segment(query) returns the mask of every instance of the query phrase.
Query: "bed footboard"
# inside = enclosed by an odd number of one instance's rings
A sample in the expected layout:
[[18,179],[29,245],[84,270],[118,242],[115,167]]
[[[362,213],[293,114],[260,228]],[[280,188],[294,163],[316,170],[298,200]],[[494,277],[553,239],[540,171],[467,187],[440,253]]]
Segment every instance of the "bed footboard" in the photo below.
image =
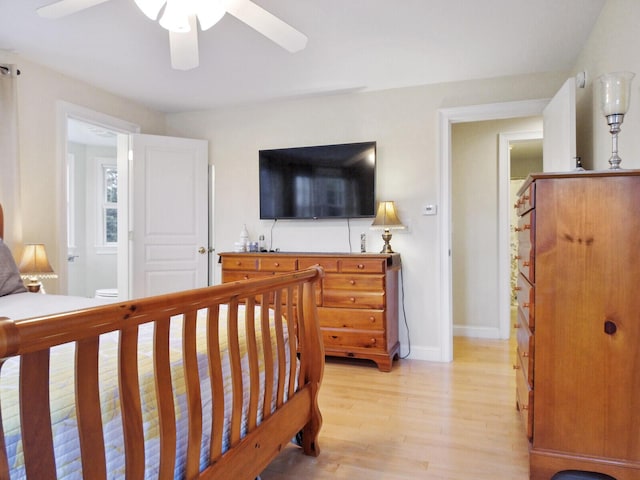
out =
[[[56,438],[59,389],[54,385],[60,354],[70,355],[68,378],[73,378],[72,415],[77,421],[78,466],[85,478],[104,479],[115,476],[142,480],[152,467],[160,479],[254,479],[299,431],[304,432],[302,450],[309,455],[319,455],[318,439],[322,418],[317,404],[324,366],[324,354],[315,303],[315,285],[322,275],[322,268],[314,267],[303,271],[114,304],[27,320],[0,319],[0,388],[12,371],[17,372],[17,398],[0,389],[0,478],[13,478],[16,469],[37,480],[63,478],[69,466],[63,466]],[[114,430],[123,441],[121,459],[115,458],[107,442]],[[105,372],[104,362],[110,341],[114,341],[112,361],[117,365],[112,376]],[[19,426],[10,427],[12,402],[19,404]],[[117,398],[115,413],[106,415],[105,398]],[[106,388],[110,381],[115,384],[113,396]],[[10,441],[20,443],[22,448],[8,447]],[[23,451],[23,456],[17,459],[15,451]],[[104,422],[106,416],[119,421]],[[70,463],[66,452],[64,463]]]

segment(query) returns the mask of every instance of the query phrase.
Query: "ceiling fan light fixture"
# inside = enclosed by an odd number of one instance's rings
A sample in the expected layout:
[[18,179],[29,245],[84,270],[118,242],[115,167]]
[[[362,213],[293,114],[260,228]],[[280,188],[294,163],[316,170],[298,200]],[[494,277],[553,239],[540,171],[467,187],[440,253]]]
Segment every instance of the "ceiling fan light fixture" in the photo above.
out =
[[194,8],[202,31],[209,29],[222,19],[226,12],[226,10],[224,2],[211,0],[196,0],[194,3]]
[[167,0],[163,14],[158,23],[164,28],[172,32],[180,33],[189,32],[191,28],[189,21],[189,15],[193,14],[183,0]]
[[159,13],[163,6],[166,2],[166,0],[135,0],[135,2],[138,7],[146,16],[152,20],[157,20]]

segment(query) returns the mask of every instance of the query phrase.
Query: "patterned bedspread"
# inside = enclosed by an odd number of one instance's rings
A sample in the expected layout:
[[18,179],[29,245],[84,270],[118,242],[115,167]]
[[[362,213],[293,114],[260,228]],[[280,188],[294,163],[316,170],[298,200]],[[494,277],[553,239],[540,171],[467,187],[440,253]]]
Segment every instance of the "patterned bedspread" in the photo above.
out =
[[[51,379],[50,396],[55,453],[58,479],[82,479],[78,433],[74,407],[74,389],[73,368],[75,347],[72,343],[52,349],[50,373]],[[107,455],[108,479],[124,478],[123,435],[120,410],[117,373],[118,333],[101,335],[99,366],[102,417]],[[157,478],[157,468],[159,464],[159,439],[158,424],[153,415],[156,409],[155,384],[152,361],[153,324],[147,324],[140,327],[138,353],[139,373],[144,426],[145,446],[146,478]],[[0,369],[0,407],[5,433],[12,480],[25,478],[20,437],[18,393],[19,358],[11,358]],[[186,437],[187,407],[182,365],[181,342],[182,316],[172,318],[170,347],[178,434],[178,459],[174,478],[183,478],[183,465],[186,454]],[[201,468],[206,467],[210,440],[207,435],[211,428],[212,408],[210,385],[206,354],[206,311],[198,314],[198,360],[200,377],[202,381],[203,433],[201,453]],[[223,440],[225,451],[228,447],[232,395],[230,381],[229,356],[225,345],[221,345],[223,367],[226,379],[225,386],[225,435]],[[243,436],[246,431],[249,396],[248,388],[244,388],[244,402],[242,426]],[[245,343],[241,342],[243,370],[247,368],[248,361]],[[221,321],[220,342],[226,342],[225,322]],[[261,397],[258,405],[263,405],[264,376],[261,375]],[[221,318],[226,318],[226,309],[222,306],[220,312]],[[287,377],[290,373],[290,364],[287,351]],[[263,374],[262,352],[259,352],[261,368]],[[242,382],[248,386],[248,373]],[[258,423],[262,417],[261,408],[258,414]],[[275,409],[275,397],[270,402]]]

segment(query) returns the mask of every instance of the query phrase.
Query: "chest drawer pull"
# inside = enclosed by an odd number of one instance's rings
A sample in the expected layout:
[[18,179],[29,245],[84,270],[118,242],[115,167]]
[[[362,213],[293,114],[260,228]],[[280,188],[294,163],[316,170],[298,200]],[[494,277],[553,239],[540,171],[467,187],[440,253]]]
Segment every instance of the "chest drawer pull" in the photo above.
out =
[[515,364],[513,364],[512,367],[513,370],[519,370],[520,368],[520,366]]
[[525,308],[530,308],[530,303],[528,302],[523,302],[522,307]]
[[363,269],[365,268],[364,264],[358,264],[357,267],[359,269]]
[[353,297],[351,297],[349,298],[350,302],[355,303],[356,299]]
[[275,262],[274,265],[275,267],[279,267],[280,266],[279,262]]
[[604,332],[609,335],[612,335],[616,333],[617,329],[617,325],[613,322],[609,320],[606,320],[604,324]]
[[350,280],[349,281],[350,285],[355,285],[356,281],[352,279]]
[[530,262],[528,261],[523,261],[523,265],[524,267],[528,267],[530,266]]

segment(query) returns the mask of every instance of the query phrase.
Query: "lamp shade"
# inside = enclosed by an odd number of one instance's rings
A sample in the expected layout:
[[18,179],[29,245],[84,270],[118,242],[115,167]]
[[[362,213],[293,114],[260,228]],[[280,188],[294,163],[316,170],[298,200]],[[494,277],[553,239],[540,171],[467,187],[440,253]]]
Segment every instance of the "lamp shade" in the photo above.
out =
[[601,89],[601,107],[603,115],[623,115],[627,113],[630,104],[631,84],[635,74],[631,72],[615,72],[602,75],[599,77]]
[[53,270],[48,260],[44,244],[26,244],[23,249],[21,261],[19,267],[20,272],[24,276],[42,278],[57,278],[57,276]]
[[392,201],[381,201],[378,205],[376,216],[372,224],[372,228],[385,229],[404,229],[405,227],[400,220],[397,214],[394,202]]

